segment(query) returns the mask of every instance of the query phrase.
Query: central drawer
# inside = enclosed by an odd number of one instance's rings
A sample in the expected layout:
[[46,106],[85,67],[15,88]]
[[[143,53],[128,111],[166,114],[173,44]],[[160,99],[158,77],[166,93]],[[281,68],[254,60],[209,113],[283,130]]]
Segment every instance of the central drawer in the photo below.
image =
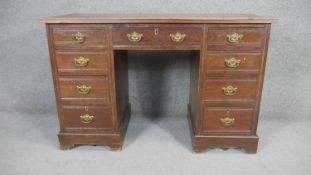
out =
[[177,24],[173,25],[157,24],[137,24],[133,25],[123,24],[118,25],[114,25],[112,30],[113,40],[113,45],[158,45],[158,47],[162,47],[164,45],[201,45],[203,33],[203,25],[187,25]]

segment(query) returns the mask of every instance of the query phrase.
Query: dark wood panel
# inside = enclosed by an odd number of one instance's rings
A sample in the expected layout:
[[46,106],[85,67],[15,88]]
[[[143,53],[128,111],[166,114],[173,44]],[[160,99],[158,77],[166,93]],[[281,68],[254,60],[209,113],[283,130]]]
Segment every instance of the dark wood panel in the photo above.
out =
[[199,77],[199,73],[200,67],[199,67],[202,57],[200,57],[200,53],[198,52],[192,52],[191,59],[190,86],[190,92],[189,99],[188,114],[191,118],[191,125],[192,123],[191,129],[193,130],[197,129],[197,123],[199,116],[199,110],[198,112],[199,106],[199,94],[200,92],[198,87],[200,86]]
[[128,64],[127,51],[115,51],[114,54],[115,65],[116,89],[117,117],[118,122],[118,126],[120,126],[126,116],[125,114],[129,107],[129,98],[128,71]]

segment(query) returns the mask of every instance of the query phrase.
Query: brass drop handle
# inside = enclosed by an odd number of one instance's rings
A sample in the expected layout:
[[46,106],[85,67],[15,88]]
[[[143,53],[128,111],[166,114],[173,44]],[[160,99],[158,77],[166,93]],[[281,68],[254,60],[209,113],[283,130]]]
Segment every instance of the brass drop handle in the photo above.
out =
[[222,124],[226,126],[230,126],[234,125],[235,121],[235,118],[227,117],[221,117],[219,120],[221,123]]
[[81,33],[82,32],[78,32],[74,34],[73,35],[73,40],[74,40],[81,44],[85,41],[86,35]]
[[233,68],[235,68],[239,66],[241,62],[241,60],[239,59],[235,59],[237,58],[231,57],[233,58],[225,59],[224,64],[225,62],[226,67]]
[[127,37],[129,41],[133,42],[137,42],[141,41],[142,37],[143,39],[143,34],[140,34],[136,32],[132,32],[131,34],[127,34]]
[[232,34],[228,34],[227,37],[227,41],[231,43],[238,43],[242,40],[243,36],[242,34],[234,33]]
[[95,117],[91,115],[87,114],[84,114],[80,116],[80,118],[81,122],[87,124],[92,122]]
[[91,86],[89,86],[82,84],[84,85],[77,85],[76,87],[79,93],[83,94],[87,94],[90,93],[91,89]]
[[180,42],[184,41],[184,40],[186,36],[186,34],[182,34],[179,32],[174,33],[176,34],[170,34],[170,37],[173,42]]
[[234,87],[230,85],[226,87],[222,87],[223,93],[228,96],[235,95],[237,92],[238,88],[236,87]]
[[75,63],[76,66],[81,67],[86,67],[88,64],[90,60],[90,59],[80,56],[80,57],[74,59]]

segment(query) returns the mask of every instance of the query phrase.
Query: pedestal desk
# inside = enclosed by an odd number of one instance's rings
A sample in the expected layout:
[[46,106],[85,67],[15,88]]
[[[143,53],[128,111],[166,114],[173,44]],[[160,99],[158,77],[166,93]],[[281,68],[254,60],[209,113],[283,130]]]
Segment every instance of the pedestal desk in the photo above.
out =
[[192,136],[193,152],[200,152],[209,147],[219,147],[226,148],[237,147],[242,148],[248,153],[257,153],[258,137],[256,133],[269,37],[270,27],[275,18],[252,15],[106,15],[73,14],[61,16],[40,18],[40,21],[46,25],[60,128],[59,139],[61,149],[67,149],[77,144],[107,145],[113,150],[121,150],[123,140],[130,117],[131,111],[128,88],[128,68],[127,51],[132,50],[191,50],[190,94],[188,106],[188,119]]

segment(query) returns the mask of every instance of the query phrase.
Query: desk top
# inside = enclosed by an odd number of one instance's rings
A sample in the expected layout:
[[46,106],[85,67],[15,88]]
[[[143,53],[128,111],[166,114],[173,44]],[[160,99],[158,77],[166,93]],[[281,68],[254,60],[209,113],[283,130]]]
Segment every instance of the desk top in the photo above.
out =
[[272,23],[278,19],[275,17],[271,17],[254,15],[244,14],[69,14],[65,15],[39,18],[40,23]]

